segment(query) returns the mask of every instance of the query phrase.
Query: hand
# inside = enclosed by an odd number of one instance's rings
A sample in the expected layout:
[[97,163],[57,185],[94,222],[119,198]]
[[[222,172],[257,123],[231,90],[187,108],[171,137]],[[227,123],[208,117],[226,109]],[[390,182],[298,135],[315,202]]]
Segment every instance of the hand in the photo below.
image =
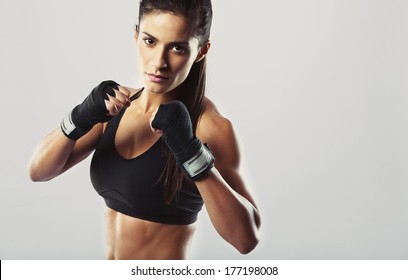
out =
[[[153,131],[163,133],[167,146],[172,150],[175,155],[177,161],[177,155],[187,146],[193,141],[197,140],[193,133],[192,125],[189,113],[187,109],[183,103],[176,100],[165,104],[161,104],[152,118],[151,125]],[[187,160],[185,159],[178,159],[179,162]]]
[[107,114],[110,116],[115,116],[125,107],[129,107],[131,103],[130,100],[130,91],[124,87],[123,87],[119,85],[117,87],[118,89],[113,88],[115,95],[116,96],[108,95],[107,94],[108,100],[105,100],[105,105],[108,112]]
[[152,114],[149,120],[150,127],[153,132],[156,133],[163,135],[163,131],[160,129],[154,128],[152,125],[152,123],[156,115],[159,108],[160,107],[157,107]]
[[129,96],[129,92],[125,88],[120,86],[115,81],[104,81],[94,88],[90,94],[86,97],[84,101],[73,109],[68,116],[64,118],[61,124],[62,130],[66,136],[73,140],[77,140],[89,131],[95,124],[108,121],[114,116],[117,115],[122,108],[130,105]]
[[213,166],[214,158],[208,148],[202,144],[200,140],[195,137],[189,113],[187,109],[183,103],[179,101],[173,101],[165,104],[161,104],[152,117],[151,124],[153,131],[163,133],[165,142],[174,155],[177,163],[186,173],[192,180],[199,180],[205,176]]

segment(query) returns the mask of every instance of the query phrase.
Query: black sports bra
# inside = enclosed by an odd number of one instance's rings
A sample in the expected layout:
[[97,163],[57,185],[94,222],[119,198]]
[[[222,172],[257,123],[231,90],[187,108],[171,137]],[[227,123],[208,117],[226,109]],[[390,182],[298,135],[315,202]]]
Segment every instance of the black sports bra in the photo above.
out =
[[[157,141],[146,151],[137,157],[130,159],[123,158],[117,151],[115,145],[115,135],[120,121],[126,109],[125,107],[117,116],[113,117],[107,125],[106,129],[100,140],[92,158],[90,170],[91,181],[98,194],[103,197],[107,206],[112,209],[127,215],[142,219],[160,223],[171,224],[189,224],[194,223],[197,219],[198,212],[202,209],[203,201],[197,190],[187,186],[183,185],[170,204],[165,204],[164,195],[165,186],[160,178],[167,159],[166,152],[164,148],[165,143],[161,138]],[[140,92],[132,96],[131,100],[136,99],[140,94]]]

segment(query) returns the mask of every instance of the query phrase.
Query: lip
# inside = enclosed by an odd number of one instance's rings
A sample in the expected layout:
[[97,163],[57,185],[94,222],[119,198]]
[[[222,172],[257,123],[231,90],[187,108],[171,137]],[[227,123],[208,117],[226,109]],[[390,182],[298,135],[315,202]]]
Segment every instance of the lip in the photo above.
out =
[[150,81],[154,83],[162,83],[166,82],[169,78],[165,76],[153,74],[154,73],[146,73],[147,76]]

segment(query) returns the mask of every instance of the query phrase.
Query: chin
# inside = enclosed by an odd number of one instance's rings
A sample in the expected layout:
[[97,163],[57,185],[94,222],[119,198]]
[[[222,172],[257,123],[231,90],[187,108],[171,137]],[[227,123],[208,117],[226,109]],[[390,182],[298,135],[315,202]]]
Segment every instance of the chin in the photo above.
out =
[[145,84],[145,89],[149,92],[151,92],[157,94],[165,94],[175,89],[177,86],[165,84],[161,84],[153,83],[149,81],[146,81]]
[[159,94],[164,94],[170,91],[169,90],[167,87],[157,86],[146,85],[145,88],[147,91],[152,93]]
[[163,84],[159,84],[153,83],[146,79],[144,82],[144,86],[145,90],[149,91],[150,92],[160,94],[164,93],[168,91],[168,86],[167,86]]

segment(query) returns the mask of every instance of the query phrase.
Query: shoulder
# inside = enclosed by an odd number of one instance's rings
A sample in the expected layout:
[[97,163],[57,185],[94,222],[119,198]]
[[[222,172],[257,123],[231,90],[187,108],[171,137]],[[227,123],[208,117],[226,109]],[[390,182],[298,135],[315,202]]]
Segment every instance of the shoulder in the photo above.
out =
[[209,140],[209,138],[217,137],[218,134],[222,134],[227,133],[232,129],[232,125],[230,121],[225,117],[221,115],[221,114],[215,105],[210,99],[206,98],[205,101],[204,110],[200,118],[199,122],[197,126],[197,134],[201,137]]
[[239,152],[237,140],[232,122],[221,114],[214,103],[210,99],[206,98],[204,111],[199,121],[197,128],[197,136],[203,143],[207,143],[214,155],[217,161],[232,167],[238,167],[239,163]]

